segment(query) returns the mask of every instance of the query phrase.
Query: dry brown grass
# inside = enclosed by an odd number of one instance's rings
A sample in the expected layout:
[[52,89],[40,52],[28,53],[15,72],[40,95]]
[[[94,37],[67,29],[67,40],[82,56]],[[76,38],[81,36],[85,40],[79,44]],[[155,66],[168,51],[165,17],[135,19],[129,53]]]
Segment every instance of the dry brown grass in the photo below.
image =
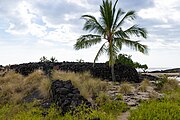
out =
[[60,71],[54,71],[52,75],[53,80],[54,79],[67,80],[71,80],[73,85],[79,89],[81,93],[81,95],[83,95],[86,99],[87,97],[87,99],[97,95],[101,92],[103,91],[103,92],[107,90],[109,84],[108,83],[97,78],[93,78],[90,74],[90,73],[87,72],[83,73],[66,72]]
[[[4,77],[0,77],[0,103],[10,103],[8,102],[14,103],[18,103],[22,101],[24,97],[25,97],[33,92],[33,91],[38,90],[41,96],[45,98],[48,98],[50,95],[51,80],[46,76],[45,76],[43,72],[39,70],[37,70],[26,77],[22,76],[23,75],[18,74],[13,71],[8,72]],[[76,73],[68,72],[54,71],[52,75],[52,79],[55,80],[57,79],[62,80],[71,80],[73,85],[78,88],[83,96],[87,98],[92,98],[92,97],[97,95],[101,92],[107,91],[108,83],[104,81],[99,80],[101,79],[93,78],[88,72],[82,73]]]
[[170,91],[178,89],[179,86],[180,88],[179,83],[176,79],[168,79],[164,84],[162,88],[162,91]]
[[50,87],[50,80],[46,78],[42,71],[36,71],[29,75],[30,76],[25,77],[19,74],[14,72],[15,71],[9,71],[4,77],[0,77],[0,103],[17,103],[21,102],[24,97],[29,94],[34,90],[39,88],[40,94],[45,97],[47,97],[49,92],[49,90],[48,83]]
[[146,92],[149,86],[151,86],[151,84],[149,80],[145,79],[140,83],[140,85],[138,89],[139,91]]
[[125,95],[132,93],[134,90],[135,89],[133,85],[127,82],[123,82],[125,83],[121,83],[119,90],[120,92],[121,93]]

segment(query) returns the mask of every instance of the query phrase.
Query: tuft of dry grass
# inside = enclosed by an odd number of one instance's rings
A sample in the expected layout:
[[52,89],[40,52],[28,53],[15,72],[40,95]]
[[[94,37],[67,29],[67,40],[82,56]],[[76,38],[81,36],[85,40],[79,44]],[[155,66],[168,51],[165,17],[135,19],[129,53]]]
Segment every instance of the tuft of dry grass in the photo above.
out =
[[50,96],[50,95],[51,81],[49,79],[45,78],[43,79],[42,79],[40,84],[38,88],[39,92],[40,90],[40,95],[44,97],[45,98],[51,97]]
[[94,78],[92,77],[89,72],[80,73],[68,72],[59,71],[55,71],[52,73],[52,77],[55,81],[56,79],[63,80],[71,80],[73,85],[79,89],[82,96],[83,95],[85,98],[89,99],[87,98],[92,98],[94,96],[98,95],[99,93],[103,91],[103,92],[106,91],[109,85],[107,82],[100,80],[102,79]]
[[119,92],[125,95],[132,93],[134,90],[135,89],[133,85],[127,82],[123,82],[125,83],[121,83],[119,90]]
[[178,89],[179,85],[179,82],[175,79],[168,79],[164,84],[162,88],[162,91],[170,91]]
[[140,84],[139,88],[138,89],[139,91],[146,92],[148,88],[151,84],[149,80],[148,79],[144,79]]

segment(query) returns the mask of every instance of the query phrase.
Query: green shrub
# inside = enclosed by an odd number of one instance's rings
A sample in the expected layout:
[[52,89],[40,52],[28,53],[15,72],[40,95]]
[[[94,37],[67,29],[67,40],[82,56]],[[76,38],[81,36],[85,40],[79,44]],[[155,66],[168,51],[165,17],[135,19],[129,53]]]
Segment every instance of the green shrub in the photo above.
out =
[[[107,113],[99,109],[97,110],[95,110],[91,108],[87,108],[86,106],[82,105],[78,107],[77,108],[74,112],[72,112],[66,113],[63,117],[60,113],[62,112],[54,106],[53,106],[49,109],[44,109],[40,107],[39,107],[34,103],[23,103],[25,104],[14,105],[16,104],[12,105],[6,104],[7,105],[0,106],[0,120],[87,120],[85,119],[89,120],[95,118],[99,118],[102,120],[115,120],[115,118],[112,113]],[[43,113],[47,113],[44,117]]]
[[105,103],[110,101],[110,97],[106,94],[107,93],[101,92],[98,96],[95,101],[98,105],[102,105],[105,104]]
[[179,86],[178,84],[180,83],[175,79],[169,79],[167,75],[163,75],[159,77],[161,78],[157,81],[156,81],[155,85],[157,86],[157,90],[160,90],[164,92],[176,90]]
[[100,109],[106,113],[111,113],[114,115],[112,116],[117,116],[118,115],[122,112],[123,112],[127,111],[128,107],[126,106],[128,105],[121,101],[109,101],[111,102],[106,102],[105,104],[100,107]]
[[179,105],[180,105],[178,102],[173,102],[168,100],[165,100],[161,101],[151,101],[144,103],[142,103],[140,107],[136,109],[131,111],[131,115],[128,120],[180,120],[180,109]]

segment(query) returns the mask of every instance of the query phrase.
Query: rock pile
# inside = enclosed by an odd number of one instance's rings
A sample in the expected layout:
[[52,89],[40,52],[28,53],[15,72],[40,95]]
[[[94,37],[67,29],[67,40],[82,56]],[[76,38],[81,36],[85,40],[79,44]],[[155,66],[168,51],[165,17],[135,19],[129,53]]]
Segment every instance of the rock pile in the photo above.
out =
[[63,114],[69,111],[70,110],[75,110],[76,107],[82,104],[84,104],[88,106],[89,108],[91,105],[91,103],[86,99],[82,96],[80,95],[80,91],[72,85],[71,81],[70,80],[66,81],[58,80],[56,80],[52,82],[51,90],[52,92],[52,99],[54,103],[62,109],[62,114]]

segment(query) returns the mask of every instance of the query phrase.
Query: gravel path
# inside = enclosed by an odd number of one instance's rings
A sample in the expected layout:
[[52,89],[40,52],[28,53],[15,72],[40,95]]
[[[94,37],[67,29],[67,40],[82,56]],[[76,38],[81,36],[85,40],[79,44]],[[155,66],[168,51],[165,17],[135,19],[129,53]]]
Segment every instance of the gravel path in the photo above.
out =
[[119,116],[117,120],[128,120],[129,115],[130,117],[130,112],[128,111],[125,112],[120,115],[122,116]]

